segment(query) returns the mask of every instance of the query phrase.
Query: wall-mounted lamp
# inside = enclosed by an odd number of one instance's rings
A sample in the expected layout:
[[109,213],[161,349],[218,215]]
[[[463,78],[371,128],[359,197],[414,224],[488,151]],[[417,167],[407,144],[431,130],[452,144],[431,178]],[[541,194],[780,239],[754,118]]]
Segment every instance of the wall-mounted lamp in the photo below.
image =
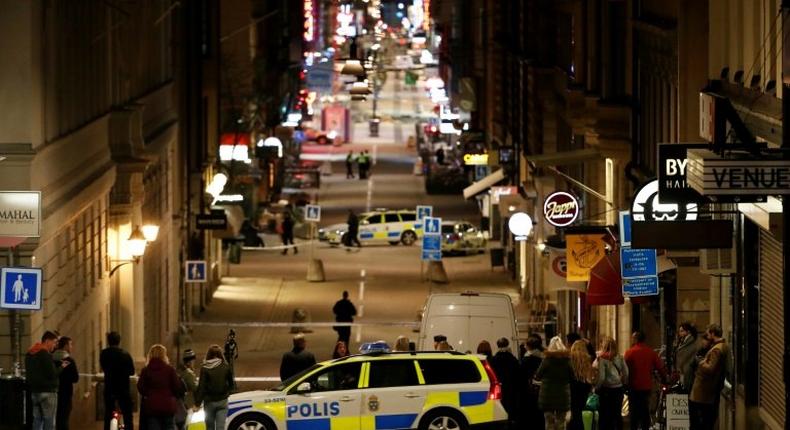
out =
[[109,272],[110,278],[119,269],[125,265],[138,262],[140,258],[144,255],[145,250],[148,243],[154,241],[158,237],[159,226],[151,224],[147,224],[142,227],[137,226],[133,229],[129,237],[126,241],[127,250],[132,259],[120,260],[111,260],[111,263],[116,264]]

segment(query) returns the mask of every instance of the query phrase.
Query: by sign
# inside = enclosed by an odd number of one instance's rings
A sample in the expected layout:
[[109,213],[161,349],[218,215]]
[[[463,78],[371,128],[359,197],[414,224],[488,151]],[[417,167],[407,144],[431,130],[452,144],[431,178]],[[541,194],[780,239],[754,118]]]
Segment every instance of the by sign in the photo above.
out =
[[697,149],[706,148],[708,144],[691,144],[663,143],[658,145],[658,184],[659,186],[658,195],[661,201],[665,203],[676,203],[693,202],[700,199],[700,195],[688,185],[687,178],[687,170],[688,166],[687,151],[690,149]]
[[41,212],[41,192],[37,191],[0,191],[0,237],[4,236],[9,237],[40,237]]
[[648,221],[690,221],[697,219],[697,204],[688,202],[674,203],[664,203],[659,201],[659,185],[658,180],[652,180],[639,189],[634,198],[631,209],[632,219],[635,222]]
[[190,260],[185,262],[185,283],[199,283],[207,281],[207,272],[206,268],[207,266],[205,260]]
[[317,205],[306,205],[305,208],[305,218],[304,216],[305,221],[314,222],[320,222],[321,216],[321,207]]
[[779,159],[756,159],[749,154],[741,152],[730,154],[725,158],[709,150],[703,149],[688,150],[688,181],[690,186],[700,194],[715,201],[720,197],[728,197],[734,201],[755,201],[750,196],[759,196],[763,198],[769,195],[783,195],[790,194],[790,161]]
[[552,225],[556,227],[566,227],[570,225],[577,219],[579,212],[579,204],[576,198],[572,195],[566,192],[554,192],[547,197],[544,202],[543,208],[545,219]]
[[42,270],[39,268],[29,268],[5,267],[0,270],[0,308],[5,309],[30,310],[41,310],[42,306]]
[[466,154],[463,156],[464,164],[467,165],[488,165],[488,153],[483,153],[481,154]]

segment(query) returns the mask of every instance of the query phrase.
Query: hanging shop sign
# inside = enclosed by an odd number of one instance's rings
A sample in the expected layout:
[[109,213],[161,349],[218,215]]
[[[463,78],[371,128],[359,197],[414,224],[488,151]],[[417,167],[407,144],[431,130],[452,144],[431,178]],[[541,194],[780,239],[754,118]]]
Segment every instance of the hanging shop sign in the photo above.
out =
[[658,196],[661,202],[668,203],[675,203],[692,202],[700,200],[701,196],[687,184],[687,169],[688,165],[687,152],[690,149],[703,149],[708,147],[708,144],[700,143],[693,143],[689,144],[683,143],[662,143],[658,145]]
[[567,281],[588,281],[590,277],[590,271],[606,254],[606,247],[603,234],[567,234],[566,239]]
[[227,215],[222,211],[218,211],[210,214],[200,214],[196,215],[195,225],[198,230],[226,230],[228,224]]
[[562,228],[571,225],[577,218],[579,214],[579,204],[577,199],[569,193],[560,191],[552,193],[545,199],[543,208],[545,219],[553,226]]
[[688,221],[697,219],[697,203],[690,203],[686,201],[678,203],[663,203],[659,201],[659,180],[653,180],[644,185],[636,194],[632,205],[631,212],[634,223],[644,221]]
[[693,149],[688,151],[688,162],[687,173],[689,185],[698,193],[714,201],[719,201],[724,197],[736,202],[755,201],[765,201],[769,195],[783,195],[790,194],[790,160],[784,160],[778,157],[773,158],[771,154],[765,154],[757,157],[746,152],[736,151],[728,153],[725,157],[705,149]]
[[547,247],[548,261],[544,266],[543,274],[544,284],[548,291],[558,291],[573,290],[583,292],[586,290],[586,283],[582,282],[567,282],[567,259],[565,249],[559,249],[551,247]]
[[0,237],[40,237],[41,213],[41,191],[0,191]]
[[464,164],[467,165],[488,165],[488,153],[483,153],[481,154],[466,154],[463,156]]

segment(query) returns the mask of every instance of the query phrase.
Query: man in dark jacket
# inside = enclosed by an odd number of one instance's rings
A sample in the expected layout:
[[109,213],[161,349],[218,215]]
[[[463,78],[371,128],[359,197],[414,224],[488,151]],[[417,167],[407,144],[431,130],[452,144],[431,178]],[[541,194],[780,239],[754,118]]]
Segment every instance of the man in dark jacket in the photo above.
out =
[[57,348],[54,354],[54,359],[62,363],[62,372],[60,372],[57,404],[56,423],[57,430],[68,430],[70,413],[72,409],[73,384],[78,382],[79,376],[75,360],[70,355],[73,347],[73,343],[71,337],[63,336],[58,339]]
[[133,423],[132,406],[129,383],[129,377],[135,374],[133,361],[129,353],[119,347],[121,339],[120,334],[116,332],[109,332],[107,336],[108,347],[100,352],[100,365],[104,375],[105,386],[104,391],[104,430],[109,430],[112,417],[117,403],[122,412],[125,430],[133,430]]
[[287,207],[283,215],[283,219],[281,225],[281,234],[282,242],[285,247],[282,252],[283,256],[287,254],[289,245],[293,246],[294,254],[298,254],[298,249],[294,244],[294,221],[292,216],[290,212],[290,208]]
[[344,246],[350,247],[355,244],[358,247],[362,247],[358,237],[359,231],[359,220],[357,216],[353,210],[349,209],[349,213],[347,221],[348,227],[348,231],[345,237],[345,241]]
[[283,355],[280,370],[280,377],[283,381],[296,374],[312,366],[316,363],[315,357],[312,353],[305,350],[306,345],[306,341],[303,334],[299,333],[293,337],[293,349]]
[[[353,318],[357,313],[356,309],[352,302],[348,298],[349,294],[347,291],[343,291],[341,300],[337,301],[333,307],[333,312],[335,315],[336,322],[340,322],[349,323],[353,322]],[[334,329],[338,334],[338,341],[343,341],[347,347],[349,346],[351,327],[347,326],[335,326]]]
[[502,404],[508,414],[510,420],[514,420],[516,415],[517,381],[517,377],[519,370],[519,361],[512,353],[509,347],[509,340],[503,337],[497,340],[497,344],[498,350],[491,360],[491,364],[499,382],[502,384]]
[[57,335],[47,330],[43,335],[40,342],[33,345],[28,351],[25,357],[26,381],[32,398],[33,414],[33,429],[54,430],[55,426],[59,380],[59,375],[62,369],[61,363],[55,363],[52,353],[57,343]]

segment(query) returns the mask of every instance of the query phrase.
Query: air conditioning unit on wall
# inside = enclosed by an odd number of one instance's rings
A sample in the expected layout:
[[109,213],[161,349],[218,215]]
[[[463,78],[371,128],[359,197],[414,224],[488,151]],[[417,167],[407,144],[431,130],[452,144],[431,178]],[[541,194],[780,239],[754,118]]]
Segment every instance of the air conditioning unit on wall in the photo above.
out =
[[731,248],[711,249],[700,249],[700,272],[705,274],[716,275],[729,275],[737,272],[737,255],[735,247]]

